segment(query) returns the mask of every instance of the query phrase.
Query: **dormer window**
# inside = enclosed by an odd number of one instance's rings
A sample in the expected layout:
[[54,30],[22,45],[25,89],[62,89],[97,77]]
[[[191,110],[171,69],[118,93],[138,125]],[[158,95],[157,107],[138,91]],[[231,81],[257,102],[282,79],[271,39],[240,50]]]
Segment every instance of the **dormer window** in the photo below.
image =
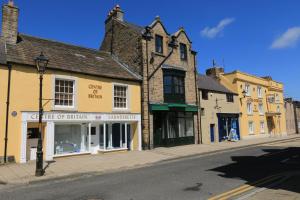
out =
[[163,37],[159,35],[155,35],[155,50],[157,53],[161,53],[162,55],[163,51]]
[[181,60],[182,60],[186,61],[187,59],[187,48],[186,44],[180,43],[180,56]]

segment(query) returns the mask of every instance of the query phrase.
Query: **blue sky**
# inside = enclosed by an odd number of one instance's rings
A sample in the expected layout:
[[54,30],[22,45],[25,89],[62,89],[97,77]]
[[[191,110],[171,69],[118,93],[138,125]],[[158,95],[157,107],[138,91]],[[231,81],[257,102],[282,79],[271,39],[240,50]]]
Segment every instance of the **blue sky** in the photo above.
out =
[[[183,26],[193,42],[193,49],[198,52],[198,69],[202,73],[212,65],[212,59],[216,60],[219,65],[224,65],[226,73],[236,69],[259,76],[271,75],[274,79],[284,83],[286,96],[291,96],[300,100],[299,86],[300,86],[300,0],[187,0],[183,1],[163,0],[142,1],[126,0],[35,0],[26,1],[15,0],[15,4],[20,8],[19,32],[93,48],[98,48],[103,38],[104,26],[104,21],[108,12],[115,4],[119,4],[125,13],[125,20],[143,26],[151,23],[157,14],[159,15],[170,33],[175,32],[179,27]],[[2,0],[2,4],[7,1]]]

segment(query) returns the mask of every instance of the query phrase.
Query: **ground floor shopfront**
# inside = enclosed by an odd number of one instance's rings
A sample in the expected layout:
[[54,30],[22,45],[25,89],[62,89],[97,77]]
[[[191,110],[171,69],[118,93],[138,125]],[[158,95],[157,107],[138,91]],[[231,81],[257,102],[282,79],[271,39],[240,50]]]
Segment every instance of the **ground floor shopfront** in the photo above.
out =
[[195,106],[184,104],[152,104],[151,109],[151,113],[153,121],[153,132],[149,134],[151,134],[153,138],[153,147],[173,146],[191,144],[197,143],[194,138],[198,138],[197,113],[197,107]]
[[239,118],[239,114],[233,114],[219,113],[217,114],[218,120],[218,141],[220,142],[230,140],[234,133],[238,137],[235,139],[239,140],[240,138]]
[[[43,119],[43,140],[44,160],[52,160],[56,157],[84,154],[95,154],[99,152],[117,151],[124,150],[141,150],[141,118],[140,114],[128,114],[87,113],[74,113],[52,112],[45,112]],[[38,130],[38,112],[22,112],[22,134],[20,162],[23,163],[35,159]]]

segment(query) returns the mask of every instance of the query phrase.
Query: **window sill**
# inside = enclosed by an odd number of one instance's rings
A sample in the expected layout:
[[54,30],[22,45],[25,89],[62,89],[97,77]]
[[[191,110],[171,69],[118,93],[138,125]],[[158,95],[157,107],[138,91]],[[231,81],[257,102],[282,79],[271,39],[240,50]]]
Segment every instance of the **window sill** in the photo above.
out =
[[54,106],[52,110],[53,111],[77,111],[77,108],[75,107],[68,107],[58,106]]
[[130,111],[130,109],[126,108],[122,109],[124,108],[113,108],[112,111],[114,113],[129,113]]

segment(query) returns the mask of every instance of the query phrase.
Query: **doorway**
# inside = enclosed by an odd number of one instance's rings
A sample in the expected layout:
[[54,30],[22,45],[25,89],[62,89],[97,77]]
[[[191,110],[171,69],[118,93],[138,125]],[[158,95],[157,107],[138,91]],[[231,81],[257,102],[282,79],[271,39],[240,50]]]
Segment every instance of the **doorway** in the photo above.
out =
[[210,124],[210,137],[211,143],[214,143],[215,141],[215,124]]

